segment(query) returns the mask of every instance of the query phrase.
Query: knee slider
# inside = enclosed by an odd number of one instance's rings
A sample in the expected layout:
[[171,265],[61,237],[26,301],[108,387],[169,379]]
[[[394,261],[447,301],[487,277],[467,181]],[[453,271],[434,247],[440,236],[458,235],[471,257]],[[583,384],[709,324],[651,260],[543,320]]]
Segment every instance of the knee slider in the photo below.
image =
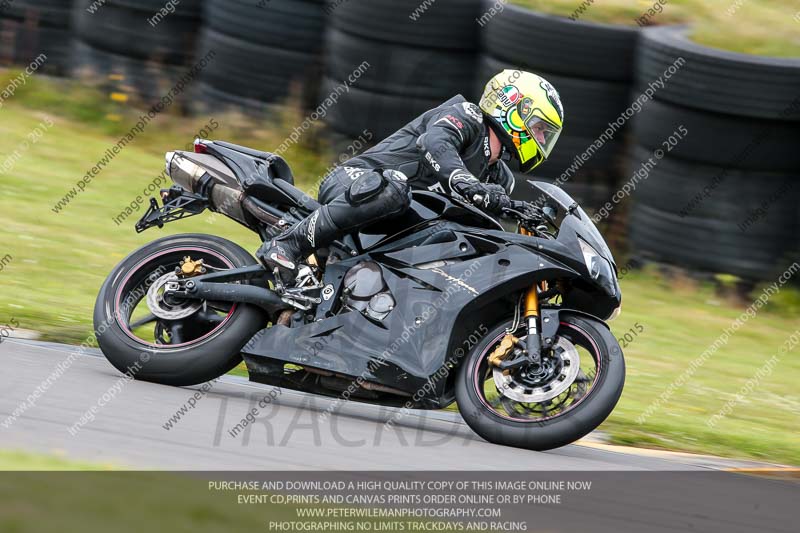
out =
[[358,178],[351,184],[346,193],[346,199],[350,205],[357,206],[378,196],[383,191],[386,186],[386,180],[381,174],[375,171],[368,171]]

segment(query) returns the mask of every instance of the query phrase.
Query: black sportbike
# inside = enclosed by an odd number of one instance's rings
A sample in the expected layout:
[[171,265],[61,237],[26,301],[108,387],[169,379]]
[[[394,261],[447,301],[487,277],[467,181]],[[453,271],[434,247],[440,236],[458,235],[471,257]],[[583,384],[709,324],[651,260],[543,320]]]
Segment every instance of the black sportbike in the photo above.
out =
[[[404,215],[342,239],[306,260],[293,284],[281,282],[243,248],[221,237],[199,234],[168,236],[135,250],[112,271],[99,292],[93,319],[101,350],[116,368],[138,379],[176,386],[196,385],[227,373],[244,359],[252,381],[339,398],[408,408],[441,409],[455,402],[469,427],[490,442],[537,450],[551,449],[573,442],[596,428],[613,411],[623,389],[625,368],[622,350],[605,322],[620,310],[621,298],[613,256],[587,214],[557,186],[531,182],[541,196],[537,203],[516,202],[504,213],[519,231],[505,231],[501,223],[465,202],[433,192],[415,191],[411,208]],[[294,186],[290,166],[279,156],[220,141],[197,140],[194,152],[168,152],[167,169],[175,185],[161,192],[163,206],[154,199],[136,227],[139,232],[209,210],[229,216],[266,240],[297,222],[320,205]]]

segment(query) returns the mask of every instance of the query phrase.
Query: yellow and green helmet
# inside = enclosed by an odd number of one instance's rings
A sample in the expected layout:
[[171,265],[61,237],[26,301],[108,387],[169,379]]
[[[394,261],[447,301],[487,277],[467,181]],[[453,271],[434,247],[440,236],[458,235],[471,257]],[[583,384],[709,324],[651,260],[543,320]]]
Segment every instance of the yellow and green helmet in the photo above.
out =
[[555,88],[546,80],[538,75],[518,70],[505,70],[492,78],[487,84],[480,102],[481,109],[490,120],[489,123],[508,150],[518,158],[522,172],[528,172],[546,160],[552,152],[562,131],[564,114],[559,95]]

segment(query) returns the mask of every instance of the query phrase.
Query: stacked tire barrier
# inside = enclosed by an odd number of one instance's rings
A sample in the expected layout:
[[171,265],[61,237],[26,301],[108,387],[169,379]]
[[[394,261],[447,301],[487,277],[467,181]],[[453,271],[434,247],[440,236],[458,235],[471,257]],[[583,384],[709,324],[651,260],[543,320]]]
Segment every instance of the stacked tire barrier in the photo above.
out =
[[664,156],[636,186],[629,230],[633,253],[642,258],[702,271],[733,274],[746,279],[768,279],[781,271],[788,254],[798,251],[800,185],[800,60],[778,59],[744,55],[705,48],[690,41],[685,28],[663,27],[644,30],[640,41],[636,69],[638,84],[645,85],[681,56],[686,61],[681,68],[642,110],[633,123],[637,146],[633,163],[634,169],[660,149]]
[[[418,115],[459,93],[476,102],[489,78],[507,68],[531,70],[545,77],[559,90],[565,110],[565,127],[554,155],[534,172],[532,178],[558,183],[590,209],[616,202],[620,183],[636,178],[627,225],[628,242],[635,257],[702,271],[731,273],[746,279],[770,279],[800,247],[800,60],[768,58],[713,50],[690,42],[685,27],[640,28],[607,25],[542,14],[494,0],[23,0],[0,0],[0,65],[28,66],[36,62],[38,72],[97,77],[122,102],[130,96],[149,104],[167,93],[196,60],[213,50],[214,55],[192,84],[198,112],[207,113],[227,108],[269,112],[289,100],[311,110],[310,119],[324,118],[335,144],[347,155],[384,139]],[[637,108],[631,104],[680,59],[680,68]],[[523,185],[515,190],[519,198],[532,199],[532,189]]]
[[249,0],[205,0],[205,24],[198,50],[198,57],[210,49],[216,53],[216,59],[200,75],[198,98],[209,108],[238,107],[256,111],[268,111],[275,105],[291,98],[306,107],[315,99],[316,90],[319,85],[320,54],[325,24],[324,0],[271,0],[264,2]]
[[64,75],[68,73],[70,61],[69,49],[71,40],[70,19],[69,15],[71,0],[13,0],[0,6],[0,64],[24,66],[41,61],[38,71],[54,75]]
[[[486,15],[482,25],[483,52],[478,65],[474,98],[479,96],[487,79],[506,68],[518,68],[535,72],[550,81],[560,94],[565,111],[564,129],[554,155],[533,172],[535,178],[558,183],[588,207],[600,205],[612,194],[622,175],[625,154],[625,125],[614,125],[606,138],[598,140],[629,106],[633,79],[633,61],[638,32],[637,28],[591,23],[538,13],[512,5],[506,5],[502,11],[491,16],[494,0],[485,0]],[[531,192],[529,187],[520,187],[517,194],[522,198]]]
[[73,48],[73,61],[72,68],[74,76],[97,78],[104,81],[114,93],[130,95],[147,103],[162,97],[193,61],[197,31],[201,20],[202,0],[183,0],[178,3],[170,3],[172,9],[167,12],[164,0],[108,0],[101,4],[93,0],[75,0],[72,13],[73,27],[76,38]]
[[326,111],[326,122],[338,137],[357,139],[367,129],[376,143],[391,134],[419,115],[460,93],[468,97],[474,74],[474,66],[478,48],[478,27],[475,20],[479,13],[481,0],[439,0],[425,4],[417,0],[333,0],[327,7],[330,17],[325,49],[325,76],[320,95],[321,100],[336,93],[338,101]]

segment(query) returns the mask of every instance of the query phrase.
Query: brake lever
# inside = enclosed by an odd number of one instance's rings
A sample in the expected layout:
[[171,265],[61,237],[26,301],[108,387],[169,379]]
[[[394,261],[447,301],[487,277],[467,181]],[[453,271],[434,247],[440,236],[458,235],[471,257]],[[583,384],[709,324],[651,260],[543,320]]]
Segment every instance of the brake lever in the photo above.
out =
[[503,208],[503,215],[509,217],[507,218],[523,219],[523,220],[527,218],[525,214],[512,208]]

